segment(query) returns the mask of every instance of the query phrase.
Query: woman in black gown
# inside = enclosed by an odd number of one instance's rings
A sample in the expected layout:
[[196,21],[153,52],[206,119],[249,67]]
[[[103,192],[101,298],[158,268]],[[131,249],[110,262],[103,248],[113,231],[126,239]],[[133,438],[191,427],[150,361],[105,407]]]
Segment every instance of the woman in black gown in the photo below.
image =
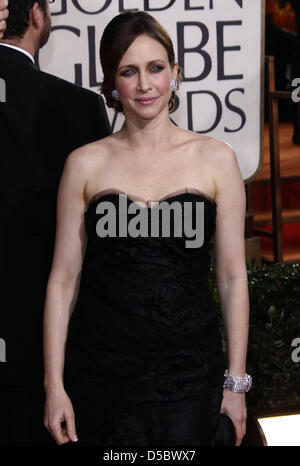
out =
[[[215,139],[176,127],[169,118],[180,76],[171,41],[167,33],[156,20],[145,12],[126,12],[114,18],[104,30],[100,50],[104,79],[102,89],[107,103],[125,114],[125,126],[113,135],[74,151],[67,159],[58,192],[57,232],[53,263],[47,289],[44,324],[45,384],[46,398],[44,423],[58,444],[77,441],[82,445],[211,445],[221,410],[230,417],[235,427],[236,445],[240,444],[245,433],[246,412],[245,393],[248,389],[245,371],[248,330],[248,288],[244,250],[245,190],[235,154],[228,145]],[[223,389],[224,373],[222,348],[215,303],[208,287],[209,246],[214,234],[217,281],[227,337],[229,374],[227,387]]]

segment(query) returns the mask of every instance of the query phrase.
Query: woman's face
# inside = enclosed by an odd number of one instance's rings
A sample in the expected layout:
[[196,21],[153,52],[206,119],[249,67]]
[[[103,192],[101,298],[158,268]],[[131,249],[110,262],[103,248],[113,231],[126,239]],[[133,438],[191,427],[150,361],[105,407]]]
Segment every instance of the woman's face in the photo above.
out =
[[168,105],[171,94],[170,84],[172,79],[177,77],[177,62],[172,70],[171,68],[166,49],[157,41],[146,35],[141,35],[136,38],[124,54],[119,64],[115,78],[115,83],[123,107],[124,113],[127,117],[131,115],[143,119],[150,119],[154,118],[163,110],[168,111]]

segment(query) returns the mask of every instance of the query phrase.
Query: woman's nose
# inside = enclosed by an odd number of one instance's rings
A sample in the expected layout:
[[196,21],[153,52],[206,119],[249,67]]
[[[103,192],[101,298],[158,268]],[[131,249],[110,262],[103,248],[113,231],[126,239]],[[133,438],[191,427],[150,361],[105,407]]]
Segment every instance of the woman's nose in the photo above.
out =
[[146,92],[152,88],[151,83],[148,74],[144,72],[140,72],[139,74],[138,87],[138,91],[142,92]]

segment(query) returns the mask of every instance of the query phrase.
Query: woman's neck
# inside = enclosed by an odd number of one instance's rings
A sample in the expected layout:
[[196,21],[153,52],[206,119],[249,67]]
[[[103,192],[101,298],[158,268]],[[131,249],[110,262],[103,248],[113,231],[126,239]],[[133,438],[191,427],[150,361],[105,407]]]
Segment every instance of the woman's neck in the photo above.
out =
[[155,153],[157,150],[162,149],[172,141],[174,137],[174,131],[176,130],[176,126],[170,121],[169,114],[166,115],[162,113],[155,118],[150,120],[145,120],[129,118],[127,116],[124,128],[121,130],[122,136],[133,150],[138,150],[139,152]]

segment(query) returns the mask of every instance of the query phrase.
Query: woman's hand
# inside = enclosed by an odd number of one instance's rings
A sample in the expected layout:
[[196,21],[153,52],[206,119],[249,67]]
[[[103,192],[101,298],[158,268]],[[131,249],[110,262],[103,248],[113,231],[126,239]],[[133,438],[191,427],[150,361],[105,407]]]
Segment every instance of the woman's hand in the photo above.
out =
[[246,402],[244,393],[236,393],[223,389],[223,398],[220,411],[221,413],[224,412],[229,416],[233,423],[235,428],[236,438],[236,446],[240,446],[242,442],[244,436],[246,432],[246,425],[247,413]]
[[0,39],[4,38],[3,37],[3,34],[6,28],[6,20],[9,14],[9,12],[7,8],[6,9],[8,2],[4,0],[0,0]]
[[[58,445],[64,444],[70,441],[74,442],[78,440],[76,432],[74,410],[71,401],[64,389],[60,389],[47,392],[46,397],[44,416],[44,424]],[[65,422],[64,426],[61,425]]]

